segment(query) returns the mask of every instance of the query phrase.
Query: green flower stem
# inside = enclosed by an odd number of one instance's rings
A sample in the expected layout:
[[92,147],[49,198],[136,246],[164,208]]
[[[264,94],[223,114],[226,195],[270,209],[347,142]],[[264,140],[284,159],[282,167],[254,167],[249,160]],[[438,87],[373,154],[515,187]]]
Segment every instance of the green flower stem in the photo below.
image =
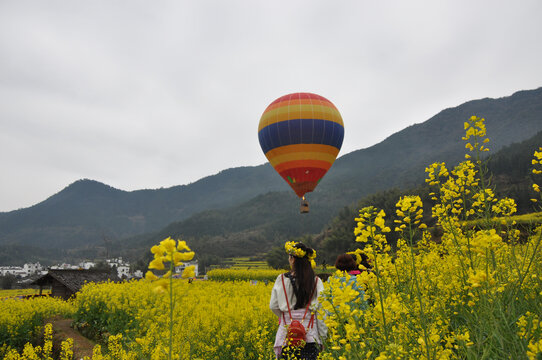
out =
[[473,256],[472,258],[471,244],[470,240],[471,238],[470,234],[467,233],[465,237],[466,237],[467,242],[468,256],[470,263],[471,270],[475,268],[474,263]]
[[[459,257],[460,264],[462,269],[463,275],[464,284],[466,283],[465,281],[467,274],[465,267],[465,265],[463,261],[462,256],[467,257],[468,256],[470,263],[471,267],[473,267],[473,260],[470,251],[470,243],[467,236],[468,246],[468,254],[464,254],[458,242],[458,235],[455,226],[450,220],[446,222],[449,229],[453,236],[454,243],[459,254],[458,259]],[[439,182],[439,186],[441,187],[440,194],[440,199],[445,198],[445,194],[442,190],[442,187]],[[446,212],[446,218],[448,219],[453,218]]]
[[[484,225],[484,229],[489,229],[491,226],[491,205],[488,200],[487,194],[485,193],[486,185],[486,181],[485,177],[487,170],[484,165],[481,159],[481,151],[477,146],[476,151],[476,164],[478,165],[478,169],[480,177],[481,189],[483,191],[484,207],[484,217],[483,221]],[[480,140],[476,134],[474,137],[476,142]]]
[[[467,270],[464,263],[463,258],[463,257],[467,257],[463,253],[460,246],[458,241],[457,236],[458,235],[454,226],[449,222],[448,223],[449,229],[453,236],[453,240],[454,244],[455,245],[458,252],[458,258],[462,273],[462,281],[464,286],[466,284],[467,274]],[[471,264],[472,266],[472,262],[471,260]]]
[[174,305],[173,288],[173,270],[174,272],[173,254],[171,255],[170,270],[170,282],[169,286],[170,298],[170,303],[169,305],[170,309],[169,318],[170,316],[169,323],[169,355],[168,360],[172,360],[172,347],[173,325],[173,309]]
[[542,229],[540,230],[540,234],[538,237],[537,242],[530,258],[529,263],[527,267],[518,282],[517,286],[515,287],[512,299],[515,297],[515,292],[519,290],[528,273],[531,266],[537,254],[538,249],[542,239]]
[[412,223],[409,223],[409,246],[411,254],[411,259],[413,271],[413,276],[416,288],[416,293],[417,297],[420,307],[420,318],[422,323],[422,327],[426,346],[427,355],[427,359],[430,360],[431,358],[431,353],[430,349],[429,338],[427,330],[427,323],[424,310],[420,287],[419,284],[417,271],[415,263],[415,257],[413,245],[413,239],[414,231],[412,228]]
[[[374,237],[375,235],[372,230],[371,230],[371,237],[373,240],[373,244],[372,248],[373,248],[375,267],[376,271],[377,283],[378,292],[380,297],[380,302],[383,321],[384,332],[386,343],[389,343],[389,339],[387,326],[386,321],[384,306],[383,302],[384,300],[382,288],[380,282],[380,273],[378,265],[376,249],[375,248]],[[370,222],[370,228],[373,229],[372,228],[374,224]]]

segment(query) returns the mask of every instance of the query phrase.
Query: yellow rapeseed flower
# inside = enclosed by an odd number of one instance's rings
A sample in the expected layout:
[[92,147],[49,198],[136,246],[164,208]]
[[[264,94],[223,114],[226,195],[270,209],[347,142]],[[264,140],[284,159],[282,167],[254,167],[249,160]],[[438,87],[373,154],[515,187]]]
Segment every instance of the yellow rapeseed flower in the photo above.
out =
[[149,265],[149,269],[164,270],[165,268],[164,264],[163,263],[162,259],[153,259]]
[[186,241],[182,241],[180,240],[178,241],[177,250],[179,251],[183,251],[183,250],[187,251],[191,251],[191,250],[186,243]]
[[145,278],[149,280],[154,281],[159,279],[153,272],[149,271],[147,271],[146,275],[145,273]]
[[169,237],[160,242],[160,245],[164,248],[167,253],[173,253],[176,249],[176,244],[175,240],[174,240]]
[[195,277],[195,267],[196,266],[192,265],[185,268],[182,273],[182,278],[191,278]]

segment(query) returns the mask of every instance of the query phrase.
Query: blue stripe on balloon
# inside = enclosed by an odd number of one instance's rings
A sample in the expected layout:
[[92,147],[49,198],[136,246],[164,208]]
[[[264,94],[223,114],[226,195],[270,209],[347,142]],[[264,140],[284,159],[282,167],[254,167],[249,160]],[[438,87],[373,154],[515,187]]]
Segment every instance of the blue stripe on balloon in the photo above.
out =
[[320,121],[314,121],[313,127],[314,126],[313,132],[314,134],[313,139],[315,143],[322,143],[325,135],[324,122]]
[[265,133],[262,128],[262,130],[258,132],[258,136],[259,142],[263,150],[264,147],[267,148],[269,147],[267,143],[267,140],[265,136]]
[[[276,132],[280,133],[281,134],[288,134],[289,132],[289,126],[288,122],[283,121],[278,123],[277,124]],[[282,145],[282,139],[280,139],[281,143]],[[273,132],[274,133],[275,135],[275,132]]]
[[334,138],[335,142],[333,146],[337,147],[339,149],[341,148],[344,136],[344,127],[337,123],[334,123]]
[[314,124],[315,120],[313,119],[309,119],[309,122],[301,122],[302,131],[301,132],[301,143],[306,144],[310,143],[314,143]]
[[340,149],[344,136],[344,127],[333,121],[317,119],[293,119],[269,125],[261,129],[258,134],[261,147],[264,153],[281,146],[299,144],[320,144],[333,146]]
[[286,121],[288,124],[289,129],[289,133],[284,133],[280,132],[280,133],[274,135],[282,139],[284,137],[287,141],[286,137],[289,137],[288,143],[284,145],[297,144],[301,143],[302,139],[302,121]]

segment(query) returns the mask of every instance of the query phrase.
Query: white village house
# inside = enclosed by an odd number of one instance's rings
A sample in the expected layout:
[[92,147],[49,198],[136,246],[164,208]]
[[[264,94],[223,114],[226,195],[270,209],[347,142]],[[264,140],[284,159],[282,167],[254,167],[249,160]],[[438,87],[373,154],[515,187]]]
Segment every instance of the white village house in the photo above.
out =
[[23,266],[0,266],[0,276],[11,275],[21,277],[26,277],[31,276],[37,274],[42,274],[43,270],[44,270],[41,264],[39,262],[35,263],[28,263]]
[[111,268],[116,267],[118,277],[122,279],[123,278],[129,278],[131,277],[130,270],[130,266],[128,262],[124,262],[120,256],[119,258],[107,259],[106,262]]
[[[86,260],[81,262],[76,265],[65,263],[50,266],[48,269],[44,268],[40,263],[28,263],[23,266],[0,266],[0,276],[13,275],[22,278],[26,278],[35,275],[44,275],[48,273],[48,270],[90,270],[94,268],[97,263],[93,261]],[[129,279],[134,278],[140,278],[144,277],[144,271],[137,270],[132,274],[130,271],[130,264],[122,259],[122,257],[110,259],[104,260],[110,268],[115,268],[118,276],[121,279],[125,278]],[[197,260],[194,260],[183,264],[183,265],[175,268],[175,274],[181,274],[185,267],[193,265],[195,268],[195,275],[199,275],[198,268],[198,264]]]

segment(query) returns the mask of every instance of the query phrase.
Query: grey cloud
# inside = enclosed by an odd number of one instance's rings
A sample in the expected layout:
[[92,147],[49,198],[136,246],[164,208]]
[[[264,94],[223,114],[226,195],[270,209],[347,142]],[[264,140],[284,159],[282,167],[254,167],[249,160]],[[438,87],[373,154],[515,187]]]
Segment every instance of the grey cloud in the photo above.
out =
[[[49,2],[7,0],[0,2],[0,153],[11,155],[1,162],[4,175],[0,181],[0,212],[37,203],[79,178],[88,177],[125,190],[186,184],[229,167],[260,164],[266,161],[257,141],[256,131],[259,118],[267,105],[277,97],[294,91],[310,91],[323,95],[336,104],[344,118],[346,131],[342,154],[374,144],[413,123],[422,122],[444,108],[477,98],[506,96],[518,90],[540,87],[542,74],[542,48],[539,44],[541,3],[535,0],[518,3],[472,2],[467,1],[351,2],[297,1],[250,2],[244,1],[166,2],[126,1]],[[28,180],[40,173],[40,184]]]

